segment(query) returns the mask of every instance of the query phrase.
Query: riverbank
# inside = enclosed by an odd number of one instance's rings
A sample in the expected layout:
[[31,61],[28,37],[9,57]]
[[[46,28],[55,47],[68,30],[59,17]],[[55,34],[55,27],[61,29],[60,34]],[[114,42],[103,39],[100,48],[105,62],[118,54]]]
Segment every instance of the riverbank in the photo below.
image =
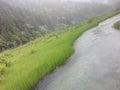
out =
[[1,75],[0,90],[32,90],[37,81],[38,80],[45,76],[47,74],[54,70],[55,68],[60,66],[64,64],[68,58],[72,55],[74,51],[72,47],[75,41],[82,33],[91,28],[98,25],[100,22],[105,20],[113,16],[117,15],[120,11],[113,11],[108,13],[94,17],[90,19],[76,25],[65,30],[59,31],[54,32],[36,40],[26,44],[26,45],[18,47],[18,48],[10,50],[8,50],[0,54],[0,57],[4,58],[5,60],[10,62],[10,65],[6,66],[8,65],[4,64],[5,65],[3,69],[4,71],[5,69],[4,74]]
[[84,33],[75,41],[74,46],[75,53],[69,58],[67,63],[63,66],[59,68],[58,68],[52,73],[48,75],[41,80],[40,80],[38,84],[36,85],[35,90],[118,90],[120,89],[119,82],[118,82],[120,79],[119,71],[120,67],[120,62],[119,64],[120,56],[120,33],[119,31],[114,29],[113,27],[114,23],[120,20],[120,14],[99,23],[99,25],[95,27],[90,29]]

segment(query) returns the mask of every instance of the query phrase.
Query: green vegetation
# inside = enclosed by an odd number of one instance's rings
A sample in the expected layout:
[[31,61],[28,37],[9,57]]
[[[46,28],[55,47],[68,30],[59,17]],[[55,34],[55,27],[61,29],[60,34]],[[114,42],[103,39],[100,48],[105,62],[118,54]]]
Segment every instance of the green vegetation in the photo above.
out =
[[[58,0],[53,3],[47,3],[46,0],[35,0],[37,1],[31,0],[19,0],[19,3],[18,0],[0,0],[0,52],[5,50],[17,47],[31,41],[48,33],[52,32],[56,30],[62,29],[75,24],[80,21],[83,20],[88,17],[99,14],[100,13],[107,12],[113,8],[111,6],[99,3],[89,3],[73,2],[69,2],[69,3],[65,1],[64,3],[59,0]],[[47,0],[50,2],[52,1]],[[82,7],[85,6],[85,8]],[[12,3],[17,3],[15,4]]]
[[114,26],[116,29],[120,30],[120,21],[119,21],[115,23]]
[[109,13],[97,16],[92,19],[85,21],[67,29],[66,30],[58,31],[52,33],[28,43],[27,44],[14,49],[8,50],[0,54],[0,90],[32,90],[36,82],[44,76],[49,73],[57,67],[64,64],[66,61],[74,51],[72,47],[74,42],[82,33],[91,28],[95,26],[100,22],[115,15],[119,13],[119,11],[114,11]]

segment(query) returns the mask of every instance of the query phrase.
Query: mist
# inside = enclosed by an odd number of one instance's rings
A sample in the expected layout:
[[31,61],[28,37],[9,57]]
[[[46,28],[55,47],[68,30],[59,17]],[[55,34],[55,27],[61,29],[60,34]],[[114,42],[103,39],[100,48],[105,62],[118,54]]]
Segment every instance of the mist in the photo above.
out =
[[52,32],[56,30],[61,30],[73,25],[74,25],[96,15],[108,12],[116,9],[119,7],[120,1],[118,0],[101,0],[103,1],[95,0],[0,0],[0,25],[1,23],[0,30],[0,37],[1,47],[2,47],[0,50],[3,48],[7,49],[8,48],[15,47],[22,44],[26,43],[29,41],[33,40],[46,34]]

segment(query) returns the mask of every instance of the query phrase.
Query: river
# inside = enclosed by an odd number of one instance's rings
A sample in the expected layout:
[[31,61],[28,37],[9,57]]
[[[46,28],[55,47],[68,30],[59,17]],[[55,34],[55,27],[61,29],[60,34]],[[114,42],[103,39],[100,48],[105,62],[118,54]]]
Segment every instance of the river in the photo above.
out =
[[101,23],[97,26],[85,32],[82,36],[77,39],[74,45],[75,53],[70,57],[68,62],[63,66],[57,69],[52,73],[48,75],[42,80],[39,82],[35,88],[35,90],[120,90],[120,31],[116,30],[113,28],[113,24],[117,21],[120,20],[120,15],[117,15]]

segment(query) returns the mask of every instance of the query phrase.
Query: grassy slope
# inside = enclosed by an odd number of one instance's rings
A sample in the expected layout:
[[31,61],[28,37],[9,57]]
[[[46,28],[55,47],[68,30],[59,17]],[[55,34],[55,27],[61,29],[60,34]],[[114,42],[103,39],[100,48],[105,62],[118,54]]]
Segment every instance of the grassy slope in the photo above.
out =
[[116,29],[120,30],[120,21],[119,21],[115,23],[114,26]]
[[[29,90],[33,88],[37,80],[56,68],[56,67],[61,65],[65,63],[65,62],[70,56],[73,52],[74,51],[72,47],[75,40],[85,31],[95,26],[100,22],[108,18],[117,14],[119,12],[115,11],[103,15],[97,16],[84,22],[80,23],[75,26],[71,27],[66,30],[60,31],[55,32],[38,39],[23,46],[19,47],[18,48],[6,51],[0,54],[0,57],[5,58],[6,60],[11,62],[11,66],[4,68],[6,69],[4,74],[1,76],[0,89],[1,90]],[[57,34],[57,39],[56,37]]]

